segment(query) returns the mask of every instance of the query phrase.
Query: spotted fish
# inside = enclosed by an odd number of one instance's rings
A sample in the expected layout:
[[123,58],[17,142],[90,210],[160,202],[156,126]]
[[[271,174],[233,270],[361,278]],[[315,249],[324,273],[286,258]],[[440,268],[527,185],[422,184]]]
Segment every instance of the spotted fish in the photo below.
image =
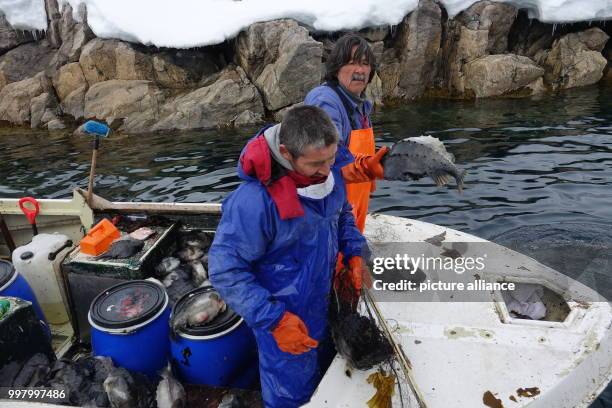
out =
[[384,178],[388,180],[417,180],[428,175],[438,186],[446,185],[453,177],[457,184],[458,191],[462,193],[465,171],[456,167],[453,155],[446,150],[443,144],[439,139],[429,136],[421,136],[408,138],[394,144],[384,158]]

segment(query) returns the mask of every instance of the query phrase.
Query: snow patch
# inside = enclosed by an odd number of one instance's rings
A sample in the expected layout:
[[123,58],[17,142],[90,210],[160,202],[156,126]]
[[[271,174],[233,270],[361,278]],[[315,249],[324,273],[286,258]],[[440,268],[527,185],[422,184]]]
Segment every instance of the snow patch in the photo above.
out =
[[47,19],[44,4],[44,0],[0,0],[0,13],[4,14],[9,22],[15,29],[28,30],[47,30]]
[[[178,0],[171,2],[164,0],[59,0],[60,4],[71,3],[76,19],[79,4],[86,4],[89,24],[96,35],[103,38],[114,38],[151,45],[180,48],[217,44],[234,37],[243,29],[254,23],[282,18],[292,18],[316,30],[324,31],[355,30],[367,27],[398,24],[404,16],[417,7],[418,0],[264,0]],[[612,18],[612,0],[493,0],[510,4],[529,11],[530,17],[546,22],[569,22],[595,20],[604,20]],[[43,0],[0,0],[0,10],[6,14],[8,20],[14,27],[22,29],[46,29],[46,18]],[[478,0],[440,0],[451,18]]]

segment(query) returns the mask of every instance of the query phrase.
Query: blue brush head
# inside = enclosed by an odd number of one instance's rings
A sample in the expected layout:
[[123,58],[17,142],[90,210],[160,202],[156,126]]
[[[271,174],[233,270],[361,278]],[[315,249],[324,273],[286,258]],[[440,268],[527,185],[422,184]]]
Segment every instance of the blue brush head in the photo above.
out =
[[101,137],[107,137],[110,133],[111,130],[109,126],[101,122],[90,120],[85,123],[81,127],[84,133],[93,135]]

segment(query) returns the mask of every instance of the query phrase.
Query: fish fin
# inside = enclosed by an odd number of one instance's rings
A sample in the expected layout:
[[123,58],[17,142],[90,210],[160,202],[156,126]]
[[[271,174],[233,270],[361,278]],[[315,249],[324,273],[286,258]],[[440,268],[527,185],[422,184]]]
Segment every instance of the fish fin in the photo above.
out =
[[448,183],[448,179],[445,173],[439,172],[440,171],[436,172],[435,172],[430,176],[438,187],[442,186]]

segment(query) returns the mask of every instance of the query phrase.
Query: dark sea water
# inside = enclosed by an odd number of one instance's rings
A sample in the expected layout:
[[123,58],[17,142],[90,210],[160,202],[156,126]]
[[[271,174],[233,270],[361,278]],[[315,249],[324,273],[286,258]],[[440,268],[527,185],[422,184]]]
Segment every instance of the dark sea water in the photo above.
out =
[[[467,171],[465,192],[460,196],[454,187],[438,188],[428,179],[410,183],[381,181],[369,207],[373,211],[445,225],[502,243],[529,254],[563,272],[601,289],[612,287],[612,86],[594,86],[531,99],[500,99],[464,102],[452,101],[425,101],[402,107],[381,109],[372,117],[378,144],[389,144],[406,137],[428,134],[440,138],[455,156],[458,164]],[[246,141],[258,128],[242,128],[237,130],[206,131],[137,135],[113,135],[102,143],[96,171],[95,193],[112,200],[198,202],[220,201],[240,183],[235,171],[238,154]],[[0,128],[0,196],[9,197],[66,198],[76,186],[86,188],[91,154],[91,141],[83,137],[74,137],[70,131],[54,133],[14,128]],[[594,407],[612,406],[612,392],[609,387]],[[575,252],[570,260],[557,254]]]

